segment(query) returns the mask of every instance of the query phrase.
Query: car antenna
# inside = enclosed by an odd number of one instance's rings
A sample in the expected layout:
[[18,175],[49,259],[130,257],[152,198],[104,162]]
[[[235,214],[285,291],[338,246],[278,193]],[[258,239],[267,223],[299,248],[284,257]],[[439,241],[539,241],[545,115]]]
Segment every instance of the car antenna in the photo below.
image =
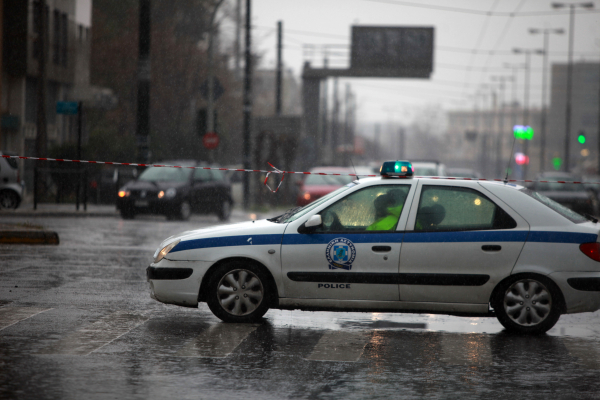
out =
[[[511,151],[509,154],[509,160],[508,165],[506,171],[506,175],[503,182],[506,184],[508,181],[508,177],[512,160],[512,159],[514,152],[514,148],[516,141],[516,135],[514,135],[513,143],[512,146]],[[514,126],[513,129],[514,131]]]
[[353,163],[351,157],[350,160],[352,166],[354,170],[354,172],[356,176],[356,180],[360,180],[359,176],[357,175],[356,170]]

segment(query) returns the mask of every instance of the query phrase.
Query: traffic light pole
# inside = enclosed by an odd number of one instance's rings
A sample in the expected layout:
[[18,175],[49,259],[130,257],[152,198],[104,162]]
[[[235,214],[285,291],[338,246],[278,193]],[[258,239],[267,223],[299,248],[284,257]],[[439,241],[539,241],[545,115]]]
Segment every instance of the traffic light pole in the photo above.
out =
[[[251,76],[252,72],[251,51],[251,0],[246,0],[246,23],[245,30],[246,34],[245,41],[245,72],[244,81],[243,104],[243,149],[244,169],[251,169],[251,145],[250,128],[252,104],[251,99]],[[249,209],[250,201],[249,174],[245,173],[243,176],[243,205],[245,210]]]

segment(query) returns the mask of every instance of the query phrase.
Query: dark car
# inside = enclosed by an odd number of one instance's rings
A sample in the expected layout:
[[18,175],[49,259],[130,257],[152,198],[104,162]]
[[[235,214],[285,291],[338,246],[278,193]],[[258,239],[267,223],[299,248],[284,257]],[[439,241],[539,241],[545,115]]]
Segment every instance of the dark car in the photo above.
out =
[[[231,185],[222,172],[218,170],[160,167],[149,167],[141,173],[138,178],[127,183],[118,191],[117,206],[123,219],[133,219],[135,215],[144,213],[165,215],[169,219],[187,220],[192,213],[216,213],[220,220],[227,220],[230,216],[233,202],[231,194]],[[158,164],[188,167],[207,167],[208,165],[193,161],[165,161]]]
[[[576,175],[564,172],[546,172],[537,175],[536,180],[530,188],[535,191],[539,192],[549,198],[580,214],[587,214],[593,216],[599,216],[599,203],[594,193],[583,184],[563,183],[557,183],[558,181],[571,182],[581,182],[582,178]],[[539,182],[541,181],[549,181],[547,182]]]

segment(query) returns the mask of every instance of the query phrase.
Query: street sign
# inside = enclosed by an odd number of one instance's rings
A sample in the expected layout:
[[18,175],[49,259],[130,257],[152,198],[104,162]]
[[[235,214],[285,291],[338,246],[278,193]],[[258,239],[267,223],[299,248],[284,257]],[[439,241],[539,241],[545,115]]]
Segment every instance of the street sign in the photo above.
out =
[[78,102],[68,101],[58,101],[56,104],[56,114],[71,115],[77,115],[78,113]]
[[215,149],[219,144],[219,137],[216,133],[212,132],[209,132],[204,135],[202,140],[203,144],[206,149]]

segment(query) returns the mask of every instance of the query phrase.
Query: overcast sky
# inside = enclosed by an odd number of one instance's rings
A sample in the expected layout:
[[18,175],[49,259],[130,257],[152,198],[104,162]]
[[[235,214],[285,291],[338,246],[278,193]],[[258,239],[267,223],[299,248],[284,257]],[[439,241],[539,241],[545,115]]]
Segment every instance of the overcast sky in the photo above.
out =
[[[528,34],[528,28],[564,28],[565,35],[550,35],[550,63],[567,63],[569,17],[568,10],[555,11],[547,0],[327,0],[252,0],[253,42],[255,48],[264,53],[263,67],[274,68],[276,57],[276,21],[282,21],[284,29],[284,64],[299,76],[304,61],[310,61],[314,67],[321,67],[323,62],[323,45],[349,45],[351,25],[414,26],[435,27],[434,71],[429,80],[404,79],[372,79],[358,78],[341,81],[341,88],[349,81],[358,99],[358,118],[363,121],[389,121],[408,122],[416,108],[429,104],[439,104],[445,109],[472,108],[475,92],[489,93],[490,89],[480,85],[492,83],[491,76],[511,76],[514,72],[504,64],[523,64],[526,56],[511,53],[514,47],[534,49],[543,47],[543,36]],[[600,57],[600,1],[596,0],[594,10],[577,9],[575,17],[574,46],[574,61],[598,61]],[[542,56],[532,54],[530,104],[538,107],[541,101],[542,77]],[[330,67],[347,67],[349,50],[340,47],[330,57]],[[522,103],[524,94],[524,69],[518,72],[517,100]],[[511,98],[512,86],[508,86],[504,96],[508,102]],[[313,53],[307,50],[306,45],[318,45]]]

